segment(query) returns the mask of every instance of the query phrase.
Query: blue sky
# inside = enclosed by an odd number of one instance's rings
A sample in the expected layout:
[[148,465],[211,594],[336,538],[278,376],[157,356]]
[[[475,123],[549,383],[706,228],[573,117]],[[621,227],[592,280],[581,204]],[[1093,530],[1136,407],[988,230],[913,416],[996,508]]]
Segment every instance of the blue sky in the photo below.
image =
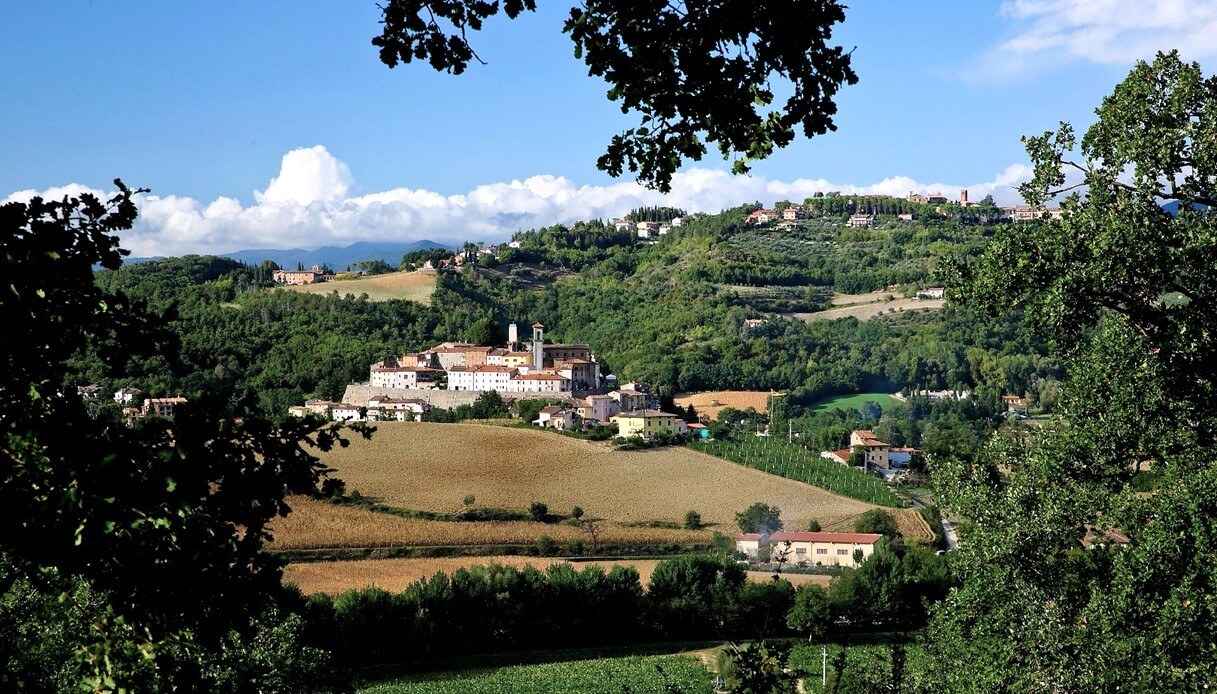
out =
[[[0,110],[0,195],[72,185],[105,191],[114,176],[153,189],[140,228],[126,239],[137,252],[221,251],[269,243],[310,245],[370,238],[499,238],[516,227],[614,213],[653,195],[599,173],[593,163],[612,133],[634,122],[604,97],[604,83],[588,76],[559,27],[569,3],[540,2],[542,10],[510,23],[501,17],[473,40],[487,64],[454,78],[418,64],[386,69],[368,41],[378,28],[374,1],[217,3],[65,2],[11,3],[0,26],[0,84],[6,106]],[[1217,2],[1111,0],[1028,0],[919,3],[875,0],[855,2],[837,36],[844,46],[854,46],[859,83],[841,93],[838,133],[796,143],[755,167],[752,179],[732,179],[716,156],[688,166],[675,202],[710,209],[746,199],[767,201],[827,186],[876,189],[887,178],[889,187],[967,185],[1005,197],[1025,158],[1017,138],[1067,119],[1084,127],[1094,108],[1136,58],[1158,48],[1177,47],[1212,70],[1217,44]]]

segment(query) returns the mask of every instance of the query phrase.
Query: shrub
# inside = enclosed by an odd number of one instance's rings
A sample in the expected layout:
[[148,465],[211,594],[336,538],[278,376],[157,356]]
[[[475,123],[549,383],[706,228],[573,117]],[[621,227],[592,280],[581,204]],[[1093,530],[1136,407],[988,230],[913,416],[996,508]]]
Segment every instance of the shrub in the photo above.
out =
[[757,501],[742,512],[736,514],[736,522],[742,533],[749,533],[774,532],[782,529],[783,525],[780,516],[780,509]]
[[552,538],[546,535],[541,535],[536,541],[536,548],[538,556],[555,556],[558,554],[559,546],[557,542]]
[[584,510],[579,506],[574,506],[571,512],[572,518],[577,519],[581,519],[584,514]]
[[687,529],[694,530],[699,530],[702,526],[702,520],[700,514],[694,510],[690,510],[685,514],[683,526]]
[[823,529],[821,525],[816,519],[811,519],[807,526],[807,531],[812,532],[819,532]]
[[854,530],[861,533],[875,533],[890,537],[897,537],[899,533],[895,518],[889,513],[879,509],[873,509],[862,514],[855,523]]
[[328,498],[333,499],[342,498],[346,492],[346,486],[344,481],[338,478],[331,477],[324,480],[321,485],[320,490],[322,496]]
[[712,544],[717,551],[725,553],[735,553],[735,545],[732,539],[725,534],[715,531],[712,535]]
[[471,495],[466,495],[463,499],[463,505],[467,507],[474,506],[476,499],[474,495],[470,494]]
[[540,522],[547,522],[549,513],[547,505],[539,501],[535,501],[530,506],[529,513],[533,520]]

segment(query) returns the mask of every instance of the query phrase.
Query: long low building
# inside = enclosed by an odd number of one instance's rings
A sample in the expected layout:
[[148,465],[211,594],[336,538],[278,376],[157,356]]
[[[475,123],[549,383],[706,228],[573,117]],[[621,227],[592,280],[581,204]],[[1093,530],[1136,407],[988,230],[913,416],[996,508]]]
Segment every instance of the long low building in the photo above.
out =
[[[757,558],[762,546],[769,546],[771,554],[780,551],[788,551],[785,562],[813,566],[828,566],[855,567],[872,555],[876,544],[883,536],[879,534],[868,533],[812,532],[778,532],[767,535],[754,533],[736,535],[736,550],[753,559]],[[854,557],[857,552],[861,552],[859,561]]]
[[677,415],[655,410],[638,410],[619,413],[610,417],[610,421],[618,425],[618,437],[625,438],[638,437],[649,439],[659,436],[673,436],[687,433],[688,429],[686,422]]
[[[458,391],[439,389],[412,389],[379,388],[365,384],[349,384],[346,388],[341,402],[366,407],[370,399],[382,394],[394,398],[419,400],[434,408],[451,409],[461,405],[472,405],[482,393],[478,391]],[[519,399],[537,398],[537,394],[507,391],[499,394],[507,402]],[[574,399],[570,393],[544,394],[544,399],[564,403],[573,403]]]

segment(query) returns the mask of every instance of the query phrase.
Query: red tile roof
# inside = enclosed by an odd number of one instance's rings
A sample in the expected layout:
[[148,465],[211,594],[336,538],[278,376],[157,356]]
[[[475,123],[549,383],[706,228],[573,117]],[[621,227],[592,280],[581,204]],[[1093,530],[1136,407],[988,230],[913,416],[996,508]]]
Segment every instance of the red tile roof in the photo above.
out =
[[[879,534],[869,533],[814,532],[783,532],[779,531],[768,536],[771,542],[807,542],[853,544],[873,544],[883,537]],[[760,540],[762,535],[754,533],[736,535],[736,540]]]

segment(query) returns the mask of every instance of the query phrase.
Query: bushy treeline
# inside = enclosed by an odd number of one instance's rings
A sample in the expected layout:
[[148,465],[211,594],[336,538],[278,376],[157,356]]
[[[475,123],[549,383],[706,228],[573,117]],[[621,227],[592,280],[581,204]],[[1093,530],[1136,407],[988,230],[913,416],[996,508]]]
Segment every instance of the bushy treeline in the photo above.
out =
[[668,222],[678,217],[683,217],[688,214],[685,210],[678,208],[662,206],[644,206],[631,210],[625,217],[625,219],[637,222],[643,221],[658,222]]
[[883,546],[859,569],[843,571],[827,589],[808,585],[797,590],[785,579],[760,582],[747,581],[744,569],[728,556],[710,555],[681,557],[659,562],[645,590],[635,569],[626,567],[576,569],[571,564],[555,564],[543,570],[495,565],[473,567],[419,581],[397,594],[374,588],[347,592],[333,598],[323,595],[311,596],[306,610],[310,639],[335,653],[340,662],[352,666],[386,663],[424,663],[431,659],[494,651],[583,647],[665,640],[693,640],[801,635],[813,626],[824,631],[913,628],[925,622],[925,602],[941,599],[950,581],[944,560],[921,548],[907,548],[897,543]]

